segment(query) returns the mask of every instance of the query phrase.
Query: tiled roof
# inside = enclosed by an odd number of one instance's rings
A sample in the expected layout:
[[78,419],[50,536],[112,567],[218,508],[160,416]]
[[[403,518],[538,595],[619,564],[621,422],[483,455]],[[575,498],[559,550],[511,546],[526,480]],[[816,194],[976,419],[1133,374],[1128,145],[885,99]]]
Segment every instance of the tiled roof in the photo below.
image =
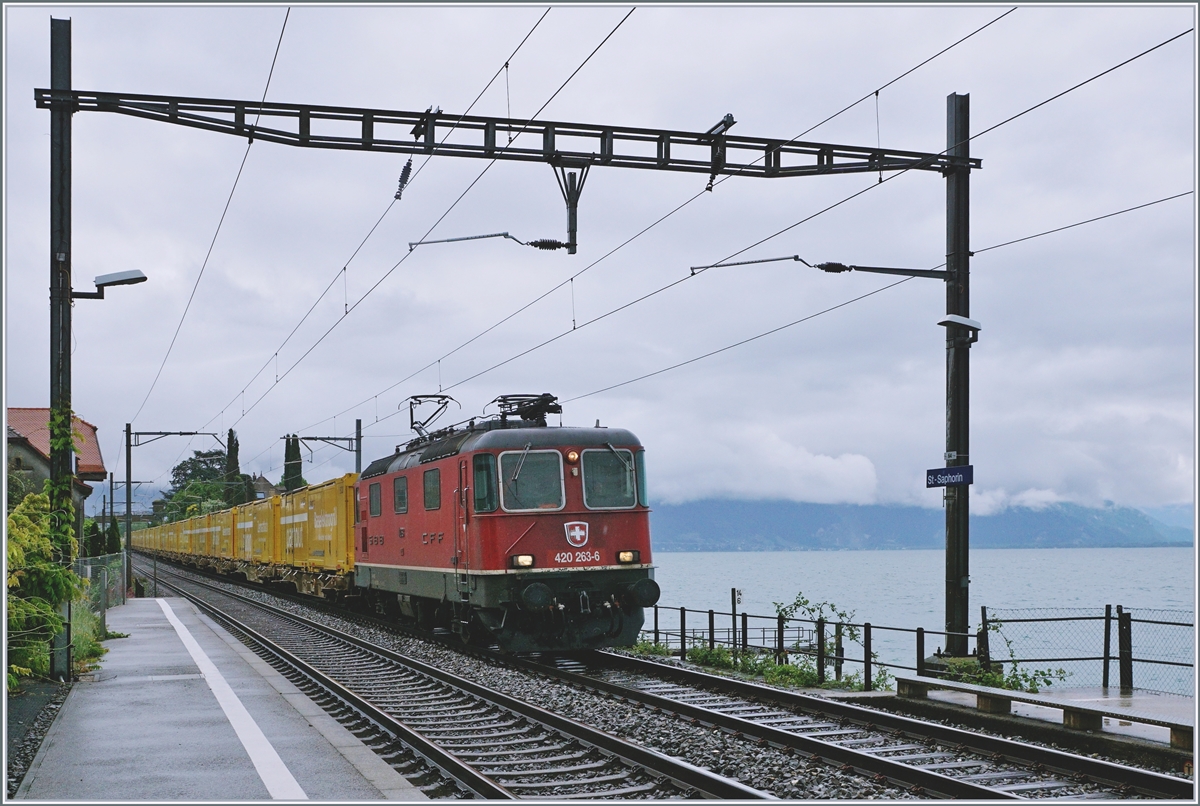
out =
[[[49,461],[49,408],[7,408],[7,417],[9,430],[24,438]],[[77,456],[76,474],[80,479],[104,480],[108,477],[102,457],[95,426],[77,417],[73,417],[73,430],[75,434],[76,446],[80,452]]]

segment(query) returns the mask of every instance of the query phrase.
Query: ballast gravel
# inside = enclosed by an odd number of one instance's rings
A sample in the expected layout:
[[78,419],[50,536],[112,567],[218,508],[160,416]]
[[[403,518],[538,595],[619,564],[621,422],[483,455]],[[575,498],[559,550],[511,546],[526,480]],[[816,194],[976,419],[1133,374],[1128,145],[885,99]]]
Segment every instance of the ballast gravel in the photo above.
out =
[[738,781],[747,786],[784,799],[840,800],[861,799],[913,799],[919,797],[895,786],[876,783],[824,763],[794,756],[738,738],[718,729],[697,727],[675,717],[653,712],[628,703],[608,700],[594,693],[573,689],[569,685],[464,655],[453,650],[350,621],[250,589],[228,585],[231,591],[259,600],[439,668],[452,670],[463,678],[523,700],[560,715]]

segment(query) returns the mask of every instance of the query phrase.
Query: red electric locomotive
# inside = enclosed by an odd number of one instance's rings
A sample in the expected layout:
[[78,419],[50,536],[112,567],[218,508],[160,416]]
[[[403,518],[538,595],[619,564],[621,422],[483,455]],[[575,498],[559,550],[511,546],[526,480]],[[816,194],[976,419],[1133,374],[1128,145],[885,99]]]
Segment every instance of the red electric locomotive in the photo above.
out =
[[467,640],[494,640],[512,652],[565,651],[634,644],[643,623],[643,608],[656,604],[660,590],[653,578],[643,448],[635,435],[621,428],[548,427],[545,415],[562,411],[553,395],[498,397],[499,415],[429,434],[414,420],[420,437],[368,466],[358,480],[356,493],[355,560],[356,585],[378,609],[411,618],[427,626],[448,626]]

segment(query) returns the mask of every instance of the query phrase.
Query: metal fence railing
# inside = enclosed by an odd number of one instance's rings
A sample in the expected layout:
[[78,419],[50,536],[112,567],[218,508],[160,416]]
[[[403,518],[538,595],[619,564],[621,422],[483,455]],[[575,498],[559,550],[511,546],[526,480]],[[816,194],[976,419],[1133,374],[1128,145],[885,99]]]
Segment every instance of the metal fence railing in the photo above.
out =
[[1108,687],[1114,684],[1125,690],[1140,689],[1187,695],[1194,693],[1194,657],[1195,647],[1194,614],[1189,611],[1168,610],[1105,605],[1103,609],[982,609],[983,618],[991,633],[991,659],[1002,663],[1011,662],[1061,668],[1069,674],[1066,685]]
[[127,587],[125,577],[125,557],[124,552],[93,557],[85,557],[76,559],[73,564],[73,570],[82,579],[87,580],[86,597],[91,610],[99,617],[102,634],[107,633],[106,622],[107,608],[125,603]]
[[[693,647],[724,647],[732,653],[741,652],[772,656],[777,664],[811,664],[819,686],[829,680],[840,680],[852,671],[860,674],[863,690],[873,689],[878,670],[910,671],[920,675],[926,674],[926,639],[944,644],[947,632],[873,625],[869,623],[828,622],[823,619],[788,618],[782,615],[767,616],[735,611],[693,610],[655,605],[649,614],[649,623],[643,626],[641,638],[666,647],[682,657]],[[913,665],[881,661],[872,650],[872,642],[880,633],[908,634],[914,650]],[[975,642],[976,636],[966,635],[968,642]]]
[[[1091,609],[981,609],[981,628],[965,637],[969,653],[986,667],[1006,672],[1016,667],[1029,671],[1064,671],[1066,675],[1054,684],[1072,687],[1103,686],[1191,695],[1194,690],[1195,619],[1190,611],[1135,609],[1109,605]],[[936,676],[942,665],[940,651],[952,633],[913,628],[739,613],[736,607],[736,591],[731,591],[731,610],[725,611],[652,606],[640,638],[663,646],[682,657],[693,647],[725,648],[732,654],[772,655],[776,664],[809,665],[819,684],[842,679],[844,674],[861,674],[863,689],[870,690],[880,669]],[[876,648],[887,643],[886,661],[871,649],[874,641]]]

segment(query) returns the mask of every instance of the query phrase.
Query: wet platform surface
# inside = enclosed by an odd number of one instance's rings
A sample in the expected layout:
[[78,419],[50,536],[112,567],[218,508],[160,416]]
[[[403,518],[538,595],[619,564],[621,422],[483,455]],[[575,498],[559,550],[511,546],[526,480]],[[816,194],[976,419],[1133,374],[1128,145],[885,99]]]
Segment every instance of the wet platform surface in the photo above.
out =
[[[1153,717],[1161,720],[1195,726],[1196,700],[1192,697],[1136,689],[1130,694],[1122,695],[1119,688],[1086,687],[1074,688],[1047,686],[1038,692],[1039,696],[1069,705],[1073,703],[1084,706]],[[1103,731],[1168,744],[1170,740],[1170,729],[1106,716],[1103,720]],[[1061,724],[1063,718],[1061,709],[1015,701],[1011,705],[1013,715]],[[929,690],[928,699],[971,707],[975,706],[975,695],[949,691]]]
[[107,612],[108,630],[130,636],[103,642],[108,649],[98,671],[75,683],[16,794],[18,799],[57,801],[144,801],[315,800],[332,801],[387,800],[416,801],[427,798],[285,678],[183,599],[134,599]]

